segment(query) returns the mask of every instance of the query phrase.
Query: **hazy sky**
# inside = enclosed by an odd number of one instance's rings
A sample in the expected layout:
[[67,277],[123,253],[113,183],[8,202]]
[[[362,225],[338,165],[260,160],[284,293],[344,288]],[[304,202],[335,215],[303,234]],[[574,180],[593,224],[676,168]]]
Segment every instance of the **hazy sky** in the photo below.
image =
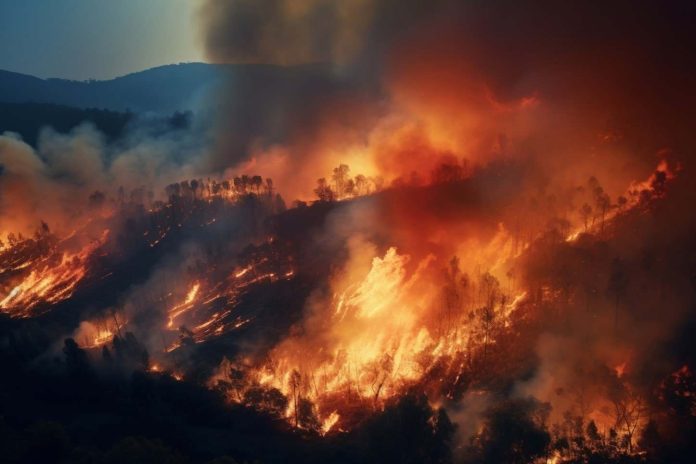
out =
[[195,26],[196,0],[0,0],[0,69],[30,74],[40,77],[57,77],[81,80],[91,78],[106,79],[159,65],[188,61],[204,61]]

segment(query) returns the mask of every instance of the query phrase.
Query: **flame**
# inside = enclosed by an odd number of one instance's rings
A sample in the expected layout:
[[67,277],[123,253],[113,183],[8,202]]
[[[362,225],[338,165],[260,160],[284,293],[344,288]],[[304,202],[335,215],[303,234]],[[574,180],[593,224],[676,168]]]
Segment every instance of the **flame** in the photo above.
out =
[[613,367],[616,374],[617,378],[621,379],[624,376],[627,371],[628,365],[627,366],[627,361],[625,361]]
[[329,433],[339,420],[340,416],[337,411],[333,411],[322,423],[321,430],[323,436]]
[[[88,273],[87,263],[92,254],[105,242],[109,234],[109,229],[103,231],[99,239],[93,240],[79,251],[74,253],[68,252],[61,252],[23,263],[12,270],[14,271],[31,269],[29,273],[10,289],[0,301],[0,310],[7,312],[14,317],[28,317],[32,315],[32,310],[42,304],[54,304],[71,297],[78,284],[83,280]],[[55,263],[56,257],[60,261]]]
[[290,391],[292,372],[299,367],[304,371],[309,370],[316,384],[312,396],[316,396],[320,390],[326,393],[353,387],[360,396],[368,398],[393,395],[400,383],[418,378],[420,374],[415,356],[435,342],[421,320],[428,306],[427,295],[418,296],[415,286],[433,258],[429,257],[422,261],[413,275],[407,276],[405,267],[410,258],[406,255],[398,255],[396,248],[390,248],[382,258],[374,257],[371,268],[362,281],[347,285],[346,289],[335,297],[329,329],[333,344],[318,360],[307,360],[302,341],[292,341],[276,350],[277,365],[274,375],[265,379],[262,383],[269,383],[283,391]]
[[553,455],[546,460],[546,464],[557,464],[561,462],[562,456],[559,451],[554,451]]
[[[289,263],[282,259],[278,263],[263,255],[229,273],[226,278],[219,280],[219,276],[202,275],[190,284],[188,292],[182,301],[171,307],[168,311],[167,330],[174,330],[179,323],[183,331],[198,344],[208,340],[242,328],[255,318],[235,316],[234,310],[241,296],[255,285],[291,279],[295,276],[294,269],[288,268]],[[183,343],[179,340],[170,344],[165,351],[170,352],[179,348]]]
[[[466,351],[468,342],[478,334],[470,319],[468,306],[461,304],[449,311],[442,308],[442,291],[435,255],[427,255],[415,262],[413,257],[390,246],[383,255],[372,256],[367,267],[357,262],[367,258],[358,252],[359,257],[334,279],[332,286],[335,292],[331,300],[317,306],[303,335],[286,339],[269,353],[269,361],[249,371],[250,384],[280,390],[289,398],[305,398],[317,403],[322,433],[328,433],[345,413],[345,402],[336,402],[338,397],[351,397],[355,401],[380,404],[421,380],[439,360],[453,359]],[[508,299],[496,297],[488,303],[502,324],[524,303],[527,293],[523,291]],[[223,363],[211,382],[230,377],[230,363]],[[289,403],[286,415],[292,421],[293,405]],[[490,267],[499,265],[500,256],[495,256]],[[498,246],[500,253],[507,254],[512,250]],[[492,241],[499,245],[501,238],[497,234]],[[243,397],[243,393],[235,393],[236,398]],[[485,343],[495,343],[491,337]]]
[[182,314],[190,310],[197,297],[200,287],[200,282],[195,282],[191,287],[187,293],[185,298],[183,302],[177,305],[170,309],[169,314],[169,319],[167,325],[168,328],[173,328],[175,319]]
[[[632,181],[621,197],[624,203],[622,204],[611,205],[604,216],[604,223],[610,222],[620,214],[624,213],[639,206],[644,199],[643,195],[648,195],[654,198],[661,198],[666,194],[662,189],[664,183],[673,180],[676,176],[676,172],[670,168],[668,161],[665,159],[661,159],[652,174],[645,180],[638,182]],[[577,225],[572,232],[567,235],[565,241],[572,242],[578,239],[582,233],[587,233],[592,231],[601,227],[599,223],[593,226],[587,227],[583,225]]]

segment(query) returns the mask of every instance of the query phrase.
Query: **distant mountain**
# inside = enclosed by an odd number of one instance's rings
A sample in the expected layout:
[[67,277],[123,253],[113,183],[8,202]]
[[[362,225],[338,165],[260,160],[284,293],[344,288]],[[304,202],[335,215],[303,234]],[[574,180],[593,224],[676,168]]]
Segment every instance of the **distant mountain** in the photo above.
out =
[[109,80],[97,81],[74,81],[54,78],[42,79],[28,75],[0,70],[0,103],[46,103],[81,108],[94,108],[122,112],[155,112],[165,114],[198,109],[202,106],[213,107],[220,104],[220,93],[211,93],[223,83],[232,85],[226,88],[233,91],[225,95],[237,102],[245,99],[245,105],[257,106],[258,101],[276,106],[290,97],[302,99],[304,94],[320,92],[338,84],[336,77],[326,65],[307,65],[288,67],[254,64],[228,64],[184,63],[153,68]]
[[47,103],[10,103],[0,102],[0,133],[9,132],[19,134],[24,141],[30,145],[36,147],[42,129],[49,127],[59,133],[68,133],[85,122],[91,123],[109,141],[115,141],[127,135],[128,131],[136,125],[142,133],[155,136],[179,130],[190,128],[192,120],[192,112],[176,112],[168,114],[158,114],[154,117],[143,118],[132,112],[118,112],[104,109],[84,108],[78,108]]
[[67,133],[85,121],[89,121],[109,139],[115,139],[122,136],[127,126],[133,117],[133,113],[121,113],[107,110],[89,109],[83,109],[59,105],[43,103],[8,103],[0,102],[0,134],[7,131],[19,134],[23,140],[32,146],[36,146],[39,134],[42,128],[49,127],[60,133]]
[[17,132],[33,146],[41,127],[52,127],[60,132],[67,132],[83,121],[91,122],[111,139],[117,139],[136,125],[140,130],[145,122],[148,131],[165,131],[187,127],[208,129],[218,125],[218,140],[226,153],[246,153],[250,144],[263,140],[266,144],[281,143],[291,134],[315,124],[330,102],[347,101],[346,95],[352,99],[360,92],[373,92],[373,88],[363,82],[353,82],[349,76],[336,72],[327,64],[310,64],[290,67],[256,64],[233,64],[223,65],[190,63],[163,66],[104,81],[72,81],[61,79],[42,79],[14,72],[0,71],[0,134],[4,131]]
[[200,63],[183,64],[162,66],[104,81],[73,81],[62,79],[42,79],[23,74],[0,70],[0,102],[13,103],[48,103],[81,108],[97,108],[123,112],[152,112],[169,113],[194,109],[202,98],[219,83],[221,78],[232,70],[229,66]]

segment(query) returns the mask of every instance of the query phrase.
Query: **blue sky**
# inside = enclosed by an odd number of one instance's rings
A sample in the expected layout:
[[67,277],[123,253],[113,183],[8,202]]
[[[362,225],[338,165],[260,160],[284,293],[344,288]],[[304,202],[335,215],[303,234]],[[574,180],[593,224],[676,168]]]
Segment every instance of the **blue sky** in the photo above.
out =
[[0,69],[25,73],[43,77],[57,77],[82,80],[92,78],[101,79],[110,78],[159,65],[189,61],[204,61],[204,56],[199,43],[195,20],[197,0],[0,0]]

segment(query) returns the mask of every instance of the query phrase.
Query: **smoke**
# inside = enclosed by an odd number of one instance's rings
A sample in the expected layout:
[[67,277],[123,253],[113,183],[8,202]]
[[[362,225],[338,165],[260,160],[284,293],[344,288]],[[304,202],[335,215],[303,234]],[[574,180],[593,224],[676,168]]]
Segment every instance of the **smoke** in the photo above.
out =
[[[292,197],[311,198],[312,183],[342,161],[365,175],[380,175],[389,181],[417,172],[426,177],[445,157],[468,158],[474,165],[509,156],[535,156],[553,176],[582,180],[592,174],[618,180],[621,184],[652,166],[654,153],[667,146],[682,154],[694,143],[681,115],[693,112],[693,63],[689,51],[694,43],[686,18],[692,17],[693,7],[676,4],[665,5],[613,2],[609,5],[539,1],[533,6],[512,2],[419,2],[367,1],[332,2],[318,1],[204,2],[200,12],[202,40],[212,61],[228,63],[270,63],[286,66],[275,71],[294,75],[291,85],[280,86],[271,81],[260,81],[254,95],[272,93],[272,104],[252,97],[246,105],[249,89],[232,78],[224,97],[236,111],[223,112],[219,146],[210,161],[216,166],[252,166],[274,172],[278,185]],[[253,121],[258,113],[278,124],[244,133],[235,123],[240,103],[245,107],[243,119]],[[325,63],[311,72],[299,65]]]
[[[405,190],[341,210],[329,218],[324,241],[348,242],[348,261],[334,277],[330,296],[316,297],[309,305],[298,336],[291,336],[270,354],[311,372],[313,363],[334,369],[333,350],[348,347],[364,333],[377,334],[359,342],[365,348],[392,319],[357,329],[345,319],[335,323],[336,295],[345,295],[340,278],[355,285],[369,281],[369,263],[384,264],[388,245],[412,259],[398,267],[409,275],[429,252],[437,256],[435,267],[444,267],[449,256],[459,256],[462,271],[472,277],[488,271],[503,285],[536,293],[561,291],[549,313],[567,314],[566,319],[548,321],[544,331],[527,341],[539,360],[532,378],[517,379],[512,396],[533,396],[552,405],[551,423],[562,424],[569,413],[593,420],[605,430],[615,426],[612,400],[620,401],[634,390],[647,396],[659,380],[678,368],[679,361],[664,352],[693,307],[692,290],[668,269],[692,269],[675,261],[661,269],[671,277],[656,285],[655,268],[643,269],[646,261],[673,253],[654,246],[656,235],[670,242],[683,233],[685,209],[664,215],[660,227],[634,218],[618,220],[612,241],[564,242],[556,248],[545,241],[528,251],[517,247],[548,231],[582,231],[582,205],[594,203],[597,190],[616,200],[635,179],[645,179],[661,159],[673,165],[691,166],[696,141],[686,121],[694,119],[694,64],[690,50],[696,43],[687,18],[694,18],[692,6],[658,4],[563,2],[428,2],[320,2],[206,2],[202,9],[204,42],[212,60],[228,63],[273,63],[302,80],[308,63],[323,62],[306,81],[332,83],[305,87],[294,81],[288,96],[277,86],[269,86],[280,105],[244,105],[253,121],[256,114],[275,115],[273,130],[258,126],[251,136],[233,146],[222,142],[211,158],[216,165],[272,172],[278,186],[292,198],[311,198],[315,181],[343,162],[354,172],[417,185],[427,182],[441,163],[464,165],[473,176],[467,189]],[[488,402],[469,397],[450,409],[462,427],[461,442],[474,435]],[[231,79],[225,98],[237,104],[249,93]],[[391,312],[405,318],[414,313],[406,304],[395,304]],[[237,127],[224,123],[219,138],[226,142]],[[631,269],[627,289],[615,288],[625,269]],[[430,317],[435,317],[437,304],[430,302]],[[314,360],[296,353],[319,353]],[[676,196],[691,197],[683,188]],[[687,168],[678,175],[692,177]]]
[[335,2],[328,0],[271,0],[258,2],[247,0],[230,2],[212,0],[204,2],[200,10],[203,42],[210,58],[215,62],[255,63],[289,65],[323,62],[351,66],[367,59],[366,55],[378,55],[415,22],[420,20],[445,2],[438,1],[427,4],[412,0],[403,1],[391,0],[382,1],[354,0]]
[[[145,129],[134,126],[125,140],[118,144],[110,144],[105,141],[104,136],[89,123],[84,123],[67,134],[58,133],[50,128],[44,128],[40,134],[37,147],[33,148],[12,134],[0,135],[0,190],[0,232],[31,234],[44,222],[56,231],[66,234],[76,229],[95,214],[88,201],[90,195],[98,191],[108,197],[112,206],[120,187],[127,193],[140,187],[159,198],[165,185],[201,173],[196,161],[203,146],[198,134],[173,132],[157,136],[149,135]],[[98,214],[106,214],[111,209],[107,207]]]
[[522,277],[530,287],[547,285],[563,289],[564,296],[555,302],[563,315],[556,319],[549,313],[550,325],[535,343],[539,364],[534,376],[518,383],[515,394],[525,397],[530,394],[553,405],[551,421],[561,424],[565,414],[592,419],[603,430],[619,426],[616,409],[621,402],[636,401],[639,405],[641,427],[645,425],[649,400],[666,377],[691,361],[693,355],[683,334],[690,325],[696,300],[693,279],[694,260],[683,251],[693,249],[693,239],[688,237],[694,229],[694,223],[687,210],[696,193],[690,185],[689,174],[669,184],[667,198],[650,207],[650,212],[642,210],[614,219],[610,237],[603,239],[592,239],[552,246],[541,244],[526,255],[521,263]]
[[[339,162],[349,164],[352,173],[380,177],[397,188],[355,201],[295,210],[275,221],[296,221],[287,238],[271,224],[268,229],[300,250],[297,272],[314,293],[304,302],[304,315],[285,339],[267,351],[277,377],[261,371],[260,379],[287,392],[295,369],[302,371],[307,396],[353,389],[374,401],[415,383],[462,402],[447,407],[460,425],[461,441],[475,435],[493,395],[472,393],[476,387],[505,396],[534,397],[553,405],[551,422],[562,423],[566,412],[593,419],[605,428],[612,427],[611,404],[633,389],[645,395],[686,360],[681,332],[694,307],[692,150],[694,109],[691,7],[614,2],[608,6],[583,2],[469,2],[365,1],[206,1],[200,9],[202,36],[212,62],[230,63],[228,85],[219,93],[214,147],[208,152],[186,138],[134,136],[125,146],[110,147],[87,125],[66,136],[45,131],[36,151],[12,136],[0,136],[0,230],[33,230],[42,219],[67,230],[88,208],[83,200],[94,190],[146,188],[157,191],[170,182],[208,173],[257,172],[274,180],[274,187],[291,198],[311,198],[317,177],[326,177]],[[121,302],[123,316],[152,351],[169,350],[181,334],[161,326],[167,311],[181,306],[194,279],[203,279],[201,304],[218,301],[220,285],[226,292],[223,308],[206,320],[190,317],[202,331],[223,320],[221,332],[241,327],[231,309],[253,311],[233,299],[250,287],[285,274],[276,269],[235,270],[238,248],[259,240],[255,224],[247,230],[228,224],[207,236],[192,222],[192,232],[155,260],[142,284],[130,287]],[[458,181],[424,187],[442,164],[462,168]],[[254,222],[265,215],[249,201],[252,212],[242,211],[228,222]],[[512,364],[515,354],[534,352],[529,371]],[[95,339],[100,328],[95,324],[81,326],[75,335]],[[276,245],[255,264],[270,263]],[[232,353],[245,357],[254,341]],[[454,376],[458,379],[447,393],[442,385]],[[513,372],[496,372],[506,361]],[[236,279],[251,272],[254,282]],[[679,169],[676,182],[666,178]]]

